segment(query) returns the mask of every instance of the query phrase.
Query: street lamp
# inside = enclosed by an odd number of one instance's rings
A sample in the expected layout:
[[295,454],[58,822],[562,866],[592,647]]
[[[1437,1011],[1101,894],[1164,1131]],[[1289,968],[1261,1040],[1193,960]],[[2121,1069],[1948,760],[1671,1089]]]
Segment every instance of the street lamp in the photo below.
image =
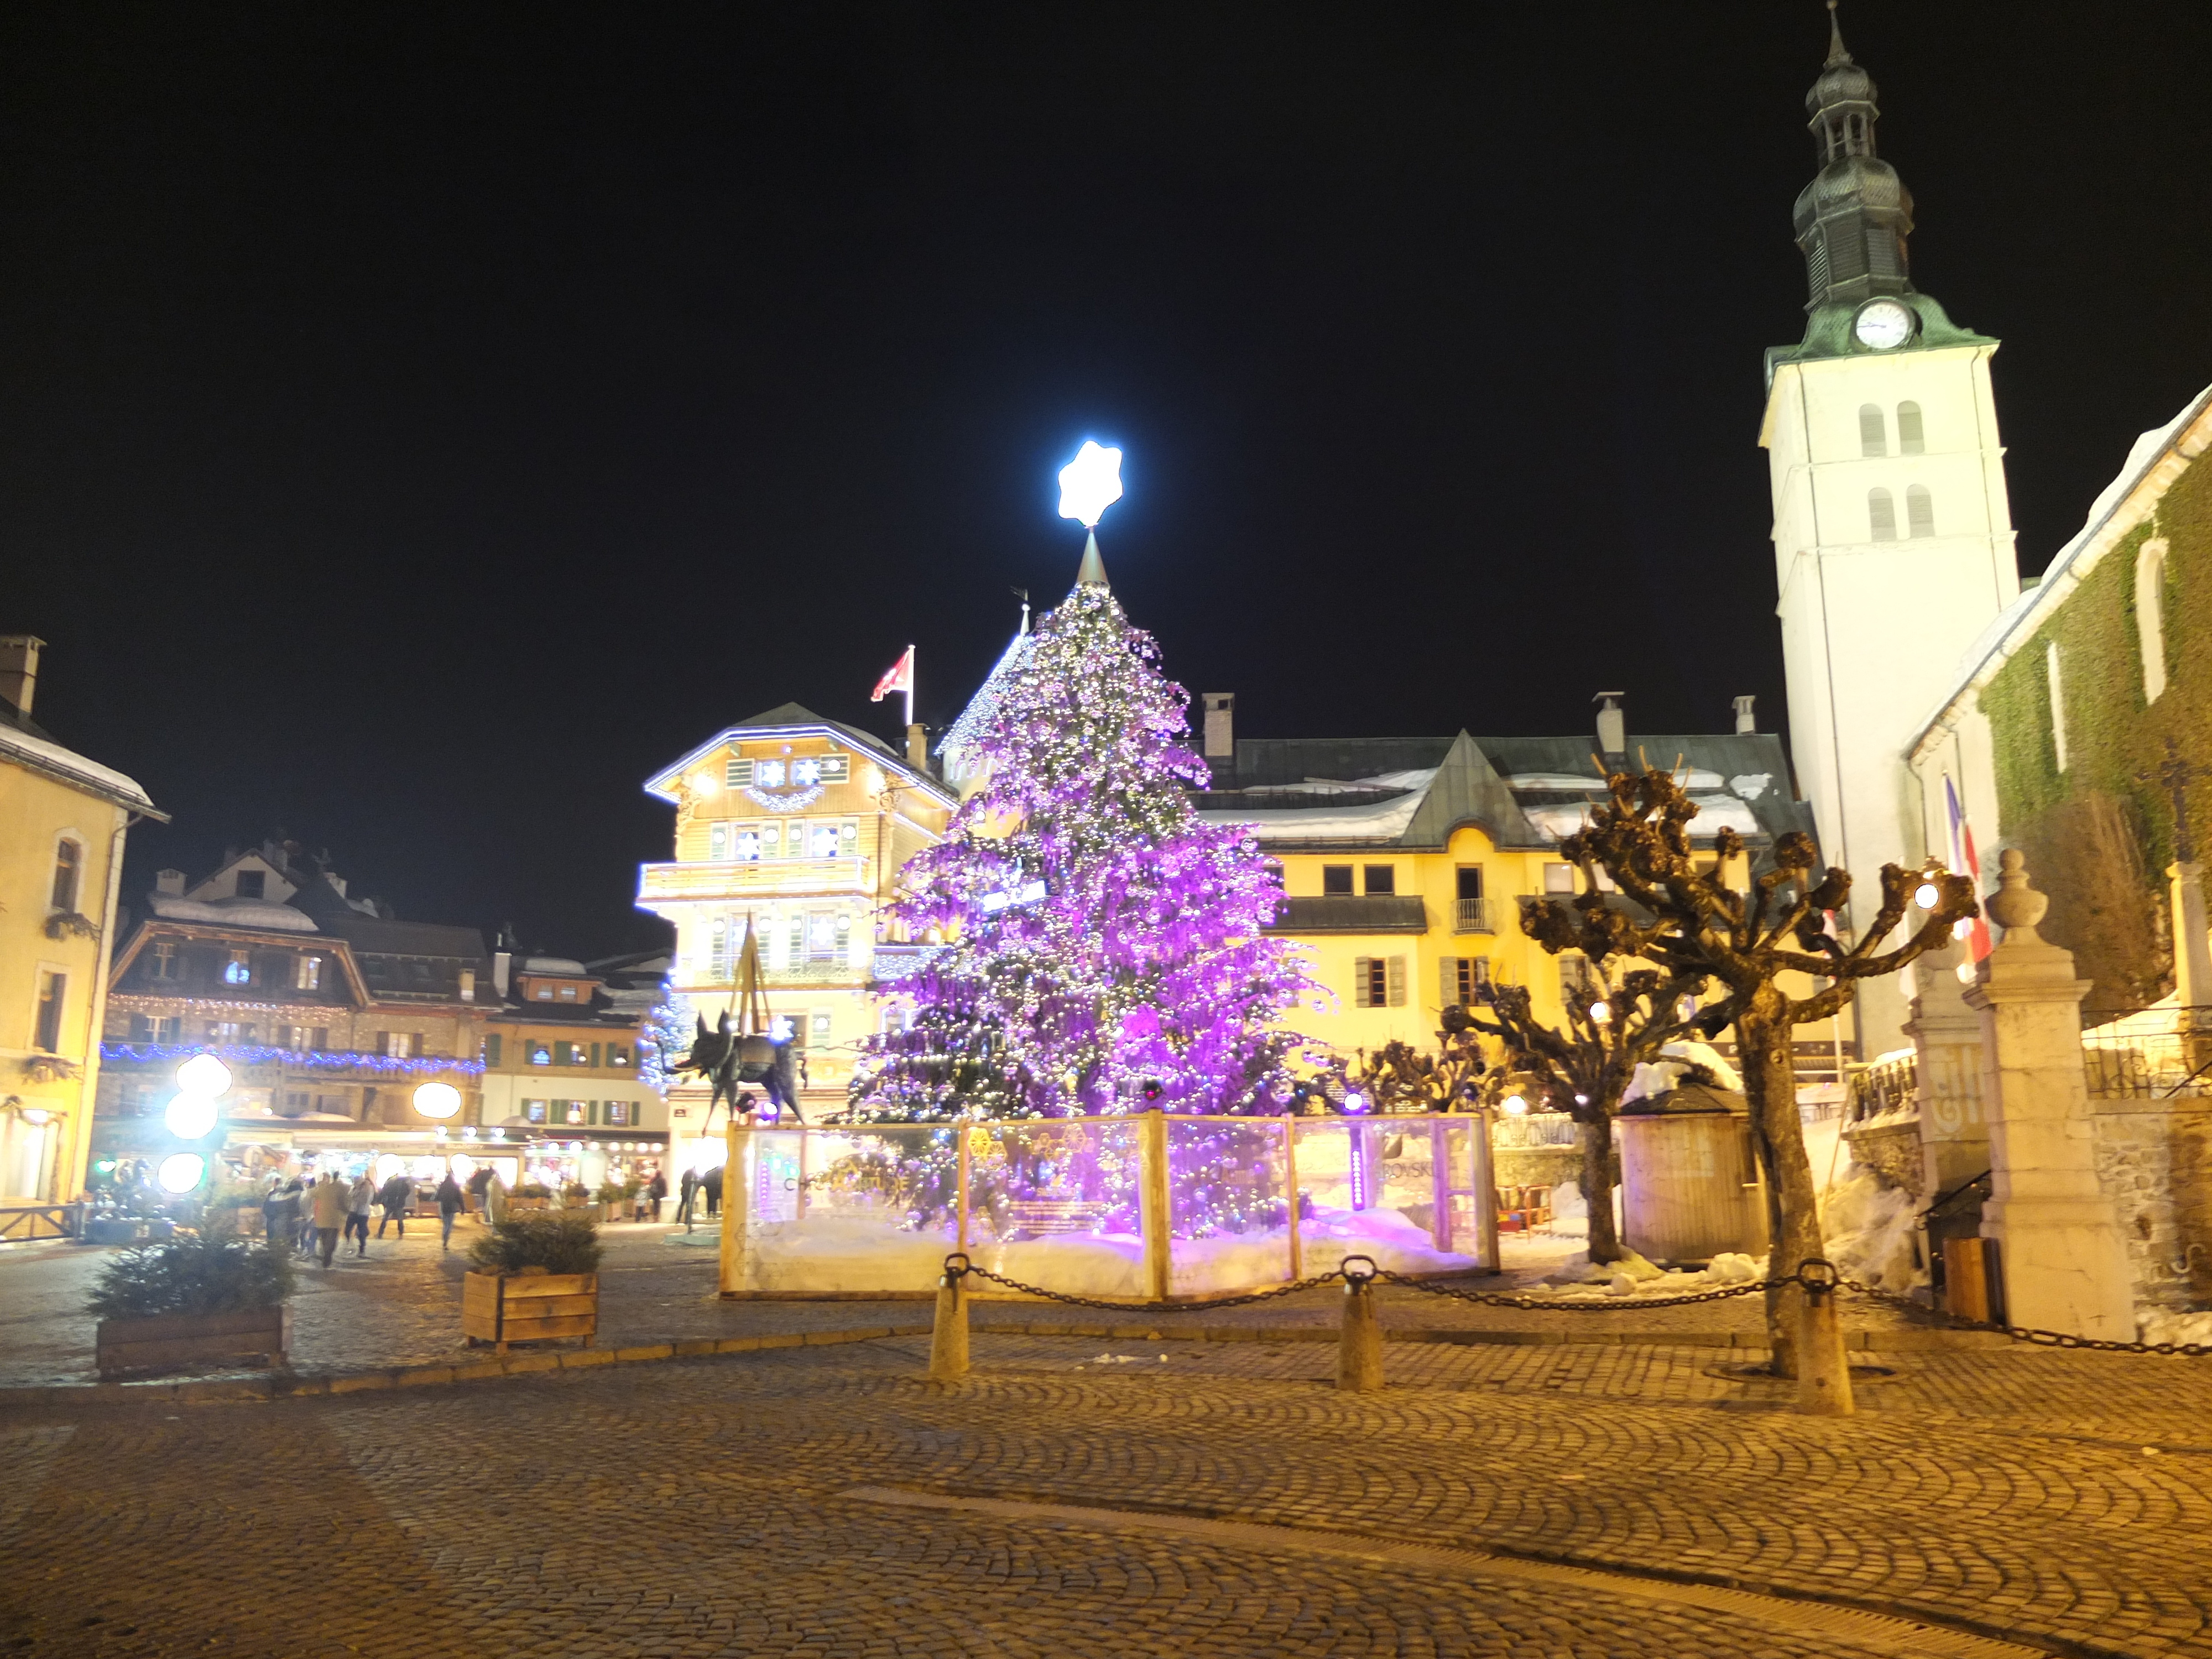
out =
[[420,1085],[413,1093],[413,1106],[419,1115],[431,1119],[448,1119],[459,1113],[462,1102],[459,1091],[451,1085],[441,1082],[430,1082]]
[[212,1054],[200,1054],[185,1060],[178,1068],[175,1079],[179,1091],[164,1111],[165,1124],[170,1133],[184,1139],[198,1139],[211,1133],[218,1118],[216,1100],[231,1088],[232,1074],[227,1066]]
[[181,1194],[191,1191],[198,1186],[205,1172],[205,1161],[199,1154],[179,1153],[165,1158],[158,1167],[156,1179],[162,1189],[173,1194]]

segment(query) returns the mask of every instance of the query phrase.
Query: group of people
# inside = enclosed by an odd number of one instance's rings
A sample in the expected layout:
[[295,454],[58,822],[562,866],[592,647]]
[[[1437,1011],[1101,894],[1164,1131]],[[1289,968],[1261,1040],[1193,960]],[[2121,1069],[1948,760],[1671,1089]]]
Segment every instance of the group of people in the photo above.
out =
[[[262,1204],[267,1237],[305,1254],[316,1252],[324,1267],[331,1267],[342,1243],[356,1244],[356,1255],[367,1256],[371,1215],[381,1209],[375,1236],[381,1240],[388,1226],[404,1239],[405,1223],[417,1200],[416,1183],[403,1172],[395,1172],[380,1186],[367,1171],[349,1182],[336,1170],[326,1170],[309,1183],[298,1176],[273,1182]],[[448,1170],[433,1194],[442,1228],[441,1246],[448,1250],[456,1218],[467,1206],[463,1189]]]

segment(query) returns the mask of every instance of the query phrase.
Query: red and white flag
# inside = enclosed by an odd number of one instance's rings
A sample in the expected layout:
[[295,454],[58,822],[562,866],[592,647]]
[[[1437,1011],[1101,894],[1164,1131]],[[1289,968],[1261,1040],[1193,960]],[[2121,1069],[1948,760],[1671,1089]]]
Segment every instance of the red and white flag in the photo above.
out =
[[906,700],[905,708],[908,724],[911,725],[915,647],[910,646],[879,680],[872,695],[871,702],[880,702],[892,693],[903,693]]

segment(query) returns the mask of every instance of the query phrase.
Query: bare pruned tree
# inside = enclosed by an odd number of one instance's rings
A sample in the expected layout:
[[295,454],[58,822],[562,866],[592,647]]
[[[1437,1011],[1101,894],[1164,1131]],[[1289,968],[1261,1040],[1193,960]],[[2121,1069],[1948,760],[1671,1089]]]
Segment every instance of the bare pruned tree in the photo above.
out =
[[[1593,1263],[1615,1261],[1621,1253],[1611,1200],[1613,1118],[1638,1066],[1656,1060],[1666,1045],[1688,1035],[1700,1022],[1689,1002],[1704,984],[1702,973],[1670,974],[1641,967],[1618,975],[1616,981],[1570,993],[1565,1000],[1567,1018],[1564,1030],[1536,1019],[1526,986],[1499,985],[1488,1008],[1470,1009],[1461,1015],[1473,1030],[1503,1041],[1507,1064],[1528,1076],[1547,1108],[1569,1114],[1581,1127],[1582,1183],[1589,1213],[1589,1258]],[[1534,915],[1523,917],[1524,927],[1549,951],[1581,949],[1599,973],[1613,946],[1600,927],[1581,927],[1569,941],[1566,928],[1547,924],[1540,933]],[[1566,911],[1562,918],[1571,928],[1586,913]],[[1445,1010],[1448,1029],[1456,1010]]]
[[[1758,1155],[1767,1182],[1775,1276],[1825,1254],[1814,1185],[1796,1103],[1792,1036],[1795,1026],[1837,1016],[1861,980],[1896,972],[1949,937],[1955,923],[1978,914],[1971,881],[1931,865],[1921,871],[1884,866],[1880,907],[1856,940],[1847,945],[1828,932],[1826,919],[1846,906],[1853,882],[1848,872],[1832,865],[1815,881],[1816,851],[1809,836],[1793,831],[1776,840],[1767,870],[1732,887],[1727,878],[1745,866],[1742,838],[1725,827],[1716,836],[1713,863],[1694,854],[1688,826],[1699,810],[1668,771],[1611,776],[1607,799],[1562,849],[1584,872],[1586,890],[1568,906],[1552,900],[1534,907],[1523,925],[1549,948],[1567,949],[1595,934],[1612,954],[1641,956],[1670,975],[1711,977],[1727,988]],[[1812,1297],[1795,1283],[1768,1292],[1768,1330],[1775,1370],[1798,1378],[1801,1410],[1843,1415],[1852,1409],[1848,1370],[1832,1296]],[[1927,903],[1925,919],[1899,945],[1879,948],[1902,924],[1917,895]],[[1826,983],[1808,996],[1792,996],[1780,982],[1790,974]],[[1601,871],[1628,905],[1609,904],[1596,878]]]

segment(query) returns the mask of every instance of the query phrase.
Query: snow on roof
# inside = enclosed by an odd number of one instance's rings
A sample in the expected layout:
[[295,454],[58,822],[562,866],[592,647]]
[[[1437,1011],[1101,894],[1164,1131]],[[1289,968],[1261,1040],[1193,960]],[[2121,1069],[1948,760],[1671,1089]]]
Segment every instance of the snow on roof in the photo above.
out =
[[1390,799],[1361,805],[1302,808],[1203,811],[1197,815],[1206,823],[1248,825],[1261,842],[1315,840],[1376,841],[1398,838],[1404,834],[1427,794],[1426,786]]
[[39,738],[12,726],[0,725],[0,753],[9,753],[27,765],[130,806],[153,812],[153,805],[142,787],[129,776],[93,762],[50,740]]
[[[1763,833],[1753,810],[1743,800],[1729,794],[1693,794],[1691,799],[1699,810],[1688,829],[1694,838],[1708,838],[1725,827],[1750,836]],[[1522,811],[1539,830],[1553,839],[1560,841],[1583,829],[1589,821],[1592,805],[1582,803],[1523,804]]]
[[148,903],[155,915],[167,920],[290,933],[315,933],[320,930],[311,918],[291,906],[264,900],[235,899],[202,901],[156,893],[149,896]]
[[[1517,791],[1580,791],[1602,792],[1607,787],[1605,781],[1592,775],[1565,773],[1537,772],[1512,775],[1506,779],[1509,787]],[[1718,789],[1724,781],[1719,774],[1692,767],[1680,769],[1676,774],[1677,781],[1686,789]]]
[[1349,781],[1310,777],[1296,783],[1249,786],[1241,793],[1271,795],[1305,793],[1325,796],[1352,793],[1368,793],[1382,789],[1425,789],[1433,781],[1439,769],[1431,767],[1391,771]]
[[588,976],[588,971],[581,962],[572,959],[545,956],[535,956],[526,958],[520,965],[519,971],[526,973],[579,976]]

